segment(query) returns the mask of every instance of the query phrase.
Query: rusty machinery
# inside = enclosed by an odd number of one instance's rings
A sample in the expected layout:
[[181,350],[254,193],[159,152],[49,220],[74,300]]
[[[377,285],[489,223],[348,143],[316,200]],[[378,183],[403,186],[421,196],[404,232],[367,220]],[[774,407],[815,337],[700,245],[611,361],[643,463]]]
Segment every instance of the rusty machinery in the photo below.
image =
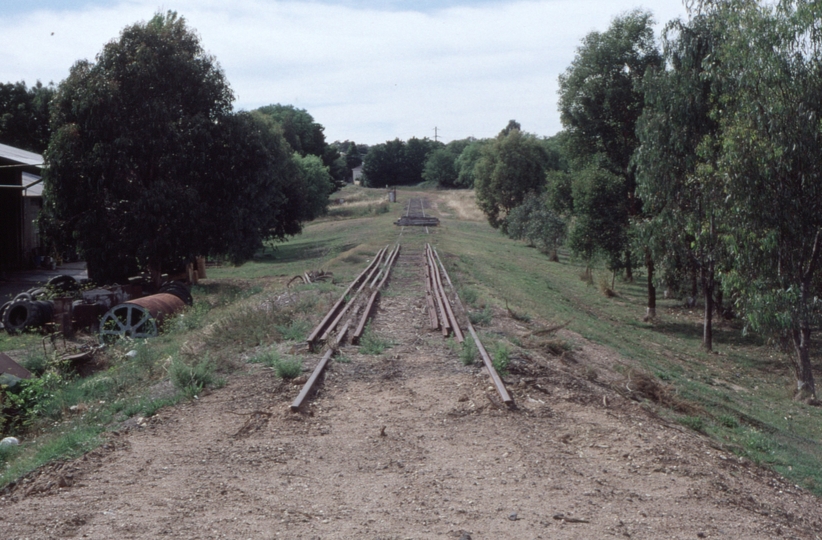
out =
[[[142,285],[120,285],[79,291],[79,284],[70,276],[58,276],[49,281],[46,288],[36,288],[20,294],[0,307],[0,321],[7,332],[11,334],[20,332],[28,328],[43,327],[54,323],[65,335],[76,329],[100,329],[100,342],[110,342],[119,337],[139,338],[157,336],[162,319],[181,310],[187,305],[192,305],[193,301],[188,286],[179,282],[169,282],[163,285],[156,294],[145,296]],[[52,300],[47,297],[57,295]]]

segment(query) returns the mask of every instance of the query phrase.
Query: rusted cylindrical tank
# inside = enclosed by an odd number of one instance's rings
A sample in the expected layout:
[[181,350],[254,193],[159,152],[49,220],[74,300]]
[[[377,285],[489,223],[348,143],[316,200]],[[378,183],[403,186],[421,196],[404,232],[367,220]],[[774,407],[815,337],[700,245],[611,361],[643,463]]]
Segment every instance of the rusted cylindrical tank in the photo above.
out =
[[100,321],[100,342],[108,343],[119,338],[128,337],[136,339],[151,337],[158,335],[162,321],[168,316],[184,309],[186,303],[176,295],[167,293],[160,293],[121,303],[107,312]]

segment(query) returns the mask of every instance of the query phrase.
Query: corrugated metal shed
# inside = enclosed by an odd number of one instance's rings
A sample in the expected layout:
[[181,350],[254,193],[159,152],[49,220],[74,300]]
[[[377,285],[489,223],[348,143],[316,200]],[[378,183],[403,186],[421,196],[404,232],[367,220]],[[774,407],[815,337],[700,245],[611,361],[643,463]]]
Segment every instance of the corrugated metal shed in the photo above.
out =
[[35,249],[39,246],[39,237],[36,227],[37,215],[42,204],[42,188],[40,183],[35,183],[44,164],[42,155],[0,143],[0,272],[9,269],[17,269],[25,266],[33,258]]
[[43,156],[32,152],[2,144],[0,144],[0,157],[13,162],[33,166],[43,166]]
[[22,172],[22,184],[24,188],[23,193],[23,197],[42,197],[43,187],[43,183],[40,176],[25,172]]

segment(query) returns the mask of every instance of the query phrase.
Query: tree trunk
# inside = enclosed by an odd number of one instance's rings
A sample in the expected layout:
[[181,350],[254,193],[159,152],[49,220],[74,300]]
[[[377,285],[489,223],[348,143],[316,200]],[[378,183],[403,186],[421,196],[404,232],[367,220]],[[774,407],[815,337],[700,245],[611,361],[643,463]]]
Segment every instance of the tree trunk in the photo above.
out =
[[703,337],[702,347],[708,352],[712,352],[712,341],[713,337],[712,328],[712,320],[714,308],[713,303],[714,279],[713,265],[709,263],[708,268],[702,268],[702,284],[704,297],[705,301],[704,310]]
[[646,314],[645,319],[647,321],[652,320],[656,318],[656,290],[653,283],[654,275],[654,263],[649,249],[645,249],[645,262],[647,270],[647,289],[648,293]]
[[793,343],[796,354],[794,362],[795,376],[797,385],[796,390],[795,399],[802,400],[810,398],[816,399],[815,382],[811,368],[810,355],[810,345],[811,329],[806,326],[802,328],[794,330],[792,332]]
[[553,248],[550,253],[549,258],[550,262],[559,262],[559,260],[558,253],[556,248]]
[[723,303],[723,293],[721,287],[716,289],[715,296],[715,312],[718,317],[724,318],[725,314]]
[[698,293],[698,282],[697,269],[695,265],[692,269],[691,296],[693,300],[694,304],[695,304]]
[[626,250],[625,254],[626,282],[632,283],[633,281],[632,262],[630,250]]

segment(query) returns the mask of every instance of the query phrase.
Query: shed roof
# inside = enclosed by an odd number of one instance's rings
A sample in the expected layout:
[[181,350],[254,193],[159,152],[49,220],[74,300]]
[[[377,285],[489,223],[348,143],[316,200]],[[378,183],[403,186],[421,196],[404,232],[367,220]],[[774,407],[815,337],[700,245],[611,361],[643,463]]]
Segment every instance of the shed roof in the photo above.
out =
[[43,185],[41,177],[27,172],[22,172],[22,184],[24,188],[23,193],[24,197],[42,197]]
[[42,155],[38,154],[14,147],[2,144],[0,144],[0,158],[24,165],[35,166],[42,166],[44,162]]

